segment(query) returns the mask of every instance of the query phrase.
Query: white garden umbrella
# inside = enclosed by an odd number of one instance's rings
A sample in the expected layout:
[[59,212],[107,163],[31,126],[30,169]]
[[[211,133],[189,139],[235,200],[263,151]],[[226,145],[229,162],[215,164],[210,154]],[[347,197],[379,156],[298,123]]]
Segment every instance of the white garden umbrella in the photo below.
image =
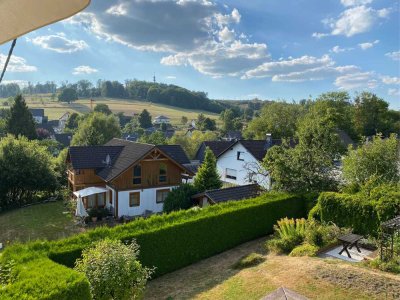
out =
[[84,206],[82,199],[84,197],[101,193],[108,192],[109,190],[105,188],[101,187],[90,187],[74,192],[74,194],[77,198],[77,202],[76,215],[81,217],[85,217],[88,216],[88,215]]

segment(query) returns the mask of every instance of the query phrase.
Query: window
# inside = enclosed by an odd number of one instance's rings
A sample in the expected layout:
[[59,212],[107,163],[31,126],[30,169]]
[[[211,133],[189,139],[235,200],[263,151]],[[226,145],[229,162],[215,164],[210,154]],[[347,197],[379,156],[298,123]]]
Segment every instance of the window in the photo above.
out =
[[227,178],[235,180],[237,179],[237,171],[233,169],[226,168],[226,178]]
[[167,168],[166,164],[162,163],[160,164],[159,173],[159,182],[161,183],[165,183],[167,180]]
[[105,205],[105,193],[100,193],[98,194],[97,195],[97,206],[100,207],[104,207]]
[[137,185],[140,184],[141,184],[141,166],[140,164],[135,166],[134,165],[133,172],[133,184]]
[[161,203],[164,202],[167,196],[170,191],[169,189],[166,189],[162,190],[157,190],[156,195],[156,201],[157,203]]
[[237,160],[242,161],[244,161],[244,152],[238,151],[237,152]]
[[89,195],[87,198],[87,208],[94,208],[95,206],[95,199],[96,201],[95,195]]
[[140,206],[140,192],[133,192],[129,194],[129,206],[131,207],[135,207]]

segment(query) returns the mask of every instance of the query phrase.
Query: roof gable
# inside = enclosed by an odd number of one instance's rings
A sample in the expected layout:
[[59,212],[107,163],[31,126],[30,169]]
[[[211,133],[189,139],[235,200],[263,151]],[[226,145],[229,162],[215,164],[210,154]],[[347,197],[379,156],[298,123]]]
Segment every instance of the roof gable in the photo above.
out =
[[248,184],[250,185],[245,185],[213,190],[210,190],[200,194],[195,195],[191,198],[197,198],[203,195],[210,199],[212,202],[216,203],[230,201],[235,201],[257,197],[260,193],[260,189],[259,185],[255,184]]
[[213,154],[217,157],[225,150],[231,146],[236,142],[234,141],[204,141],[200,146],[195,156],[197,160],[203,161],[204,159],[204,154],[206,147],[209,147]]
[[180,145],[157,145],[157,148],[164,152],[165,153],[174,160],[180,164],[190,164],[190,161],[185,152]]

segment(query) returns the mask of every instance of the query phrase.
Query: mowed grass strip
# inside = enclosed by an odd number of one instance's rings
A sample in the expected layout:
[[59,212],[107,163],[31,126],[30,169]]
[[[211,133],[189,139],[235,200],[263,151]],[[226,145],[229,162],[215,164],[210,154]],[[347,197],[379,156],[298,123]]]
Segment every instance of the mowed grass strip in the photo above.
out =
[[[189,120],[196,119],[199,113],[203,113],[207,117],[214,119],[219,123],[220,122],[218,114],[197,110],[187,109],[152,103],[133,100],[125,100],[109,98],[94,98],[93,107],[97,104],[107,104],[114,113],[122,112],[128,116],[132,116],[134,113],[139,114],[144,108],[149,111],[153,118],[159,115],[164,115],[171,118],[171,123],[180,125],[182,116],[186,116]],[[81,114],[91,112],[91,106],[90,99],[81,99],[70,104],[59,102],[50,98],[50,96],[44,95],[42,96],[25,96],[27,104],[30,108],[44,108],[49,120],[60,118],[65,112],[75,112]],[[4,99],[0,99],[0,105],[8,100],[3,98]]]
[[12,210],[0,213],[0,242],[6,245],[16,241],[25,242],[38,239],[45,239],[52,240],[66,237],[79,232],[83,230],[79,227],[74,225],[74,221],[72,216],[65,206],[63,202],[59,201],[33,205],[26,207]]

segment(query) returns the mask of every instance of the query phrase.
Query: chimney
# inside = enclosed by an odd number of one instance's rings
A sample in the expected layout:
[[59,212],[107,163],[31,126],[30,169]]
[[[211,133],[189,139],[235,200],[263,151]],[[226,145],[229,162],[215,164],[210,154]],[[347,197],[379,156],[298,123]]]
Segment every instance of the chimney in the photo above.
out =
[[268,148],[272,147],[272,135],[271,133],[267,133],[266,136],[265,150],[270,149]]

